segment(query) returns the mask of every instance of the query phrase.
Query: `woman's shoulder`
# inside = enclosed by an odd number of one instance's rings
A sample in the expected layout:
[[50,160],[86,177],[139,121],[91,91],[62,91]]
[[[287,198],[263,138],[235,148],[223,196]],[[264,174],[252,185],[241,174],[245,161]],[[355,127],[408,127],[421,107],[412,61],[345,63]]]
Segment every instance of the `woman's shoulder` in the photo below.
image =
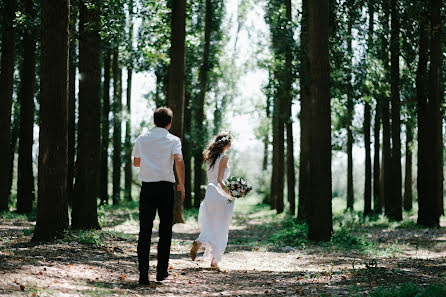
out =
[[222,162],[228,161],[229,158],[226,154],[222,153],[219,157],[220,161],[224,161]]

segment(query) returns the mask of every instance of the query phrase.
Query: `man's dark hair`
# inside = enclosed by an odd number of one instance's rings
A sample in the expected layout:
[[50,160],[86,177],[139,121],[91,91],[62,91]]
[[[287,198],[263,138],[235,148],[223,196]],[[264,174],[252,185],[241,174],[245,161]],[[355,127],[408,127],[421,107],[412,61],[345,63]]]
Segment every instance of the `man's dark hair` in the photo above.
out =
[[171,109],[169,108],[163,107],[159,107],[161,108],[157,108],[154,113],[154,122],[157,127],[164,128],[168,126],[172,121],[173,113]]

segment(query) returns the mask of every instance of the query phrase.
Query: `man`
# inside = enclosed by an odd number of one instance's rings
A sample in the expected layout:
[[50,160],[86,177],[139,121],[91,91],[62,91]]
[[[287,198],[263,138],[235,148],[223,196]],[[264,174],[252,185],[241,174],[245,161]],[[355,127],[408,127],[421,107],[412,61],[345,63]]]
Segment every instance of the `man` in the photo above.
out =
[[145,285],[150,284],[148,275],[151,238],[153,223],[157,211],[160,218],[157,258],[158,262],[156,280],[162,282],[168,275],[168,265],[172,234],[175,176],[173,170],[174,161],[178,180],[177,190],[181,193],[181,198],[183,202],[185,197],[184,186],[184,163],[181,150],[181,140],[167,131],[171,128],[173,113],[169,108],[162,107],[155,110],[154,117],[155,128],[149,133],[139,136],[136,140],[132,155],[134,156],[134,167],[140,167],[139,178],[142,182],[139,207],[140,229],[137,250],[140,276],[138,284]]

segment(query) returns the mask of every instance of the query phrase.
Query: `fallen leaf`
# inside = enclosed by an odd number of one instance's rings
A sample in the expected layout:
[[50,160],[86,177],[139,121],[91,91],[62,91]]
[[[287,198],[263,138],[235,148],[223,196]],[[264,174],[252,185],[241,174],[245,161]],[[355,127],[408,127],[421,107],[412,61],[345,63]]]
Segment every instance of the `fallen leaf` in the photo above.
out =
[[122,281],[124,281],[126,277],[126,275],[125,274],[121,274],[120,279]]
[[41,275],[43,275],[43,272],[41,271],[38,273]]
[[346,280],[348,278],[344,275],[343,275],[340,277],[344,280]]
[[173,270],[173,266],[170,266],[169,269],[172,270]]

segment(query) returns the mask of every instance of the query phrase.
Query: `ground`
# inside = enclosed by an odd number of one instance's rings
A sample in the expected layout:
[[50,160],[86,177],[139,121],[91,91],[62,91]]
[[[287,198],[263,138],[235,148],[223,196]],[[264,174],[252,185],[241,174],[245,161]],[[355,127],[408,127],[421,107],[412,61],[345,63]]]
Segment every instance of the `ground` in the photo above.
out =
[[[138,227],[136,202],[132,207],[110,207],[100,211],[103,230],[66,234],[65,238],[46,244],[30,244],[34,222],[22,216],[3,216],[0,221],[0,296],[144,296],[351,296],[369,296],[377,287],[412,282],[420,286],[444,281],[446,274],[446,228],[426,229],[416,227],[409,219],[402,223],[365,223],[351,215],[335,221],[335,225],[343,224],[334,242],[316,245],[303,239],[298,239],[300,227],[293,226],[293,220],[285,215],[277,216],[265,206],[257,205],[255,199],[237,202],[229,237],[229,243],[220,265],[220,271],[208,268],[210,264],[200,257],[194,262],[188,257],[191,244],[199,232],[195,211],[186,211],[186,223],[174,225],[174,229],[169,272],[169,277],[161,283],[152,282],[150,287],[138,287],[136,247]],[[157,232],[152,237],[150,279],[155,280]]]

